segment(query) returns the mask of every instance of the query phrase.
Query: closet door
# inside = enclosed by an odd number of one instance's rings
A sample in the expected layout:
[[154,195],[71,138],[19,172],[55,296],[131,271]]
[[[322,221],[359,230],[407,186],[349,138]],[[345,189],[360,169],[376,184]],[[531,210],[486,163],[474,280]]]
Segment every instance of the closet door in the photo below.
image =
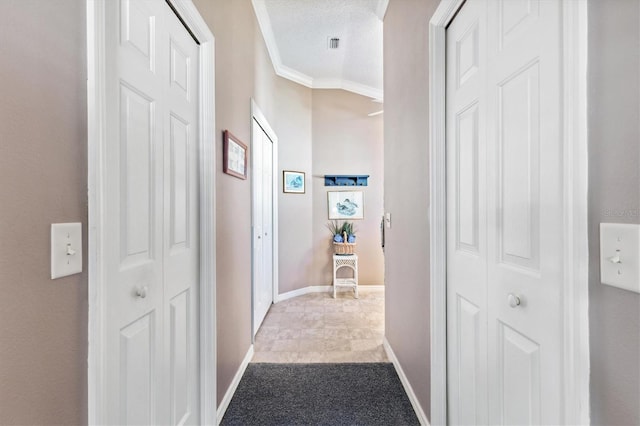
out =
[[553,0],[468,0],[447,30],[447,224],[448,385],[449,413],[452,424],[562,424],[561,399],[563,387],[562,308],[563,263],[562,218],[562,158],[561,121],[560,2]]
[[199,305],[198,172],[198,47],[166,3],[161,0],[105,1],[107,16],[106,64],[108,100],[106,114],[108,138],[105,155],[105,202],[104,206],[105,230],[102,243],[105,261],[102,267],[105,280],[103,306],[105,342],[104,400],[108,424],[132,425],[149,424],[199,424],[199,348],[198,309]]
[[562,168],[562,75],[560,49],[562,34],[560,25],[562,2],[555,0],[493,0],[487,2],[488,12],[488,81],[488,193],[488,303],[490,424],[562,424],[563,366],[563,286],[564,272]]
[[486,84],[487,62],[487,33],[486,0],[471,0],[466,2],[447,31],[447,111],[447,286],[448,394],[450,423],[457,425],[488,424],[487,364],[487,271],[488,267],[487,228],[487,95]]
[[255,336],[273,301],[273,219],[273,143],[266,133],[254,118],[252,125],[253,129],[252,135],[253,183],[254,198],[253,207],[253,303],[253,331]]

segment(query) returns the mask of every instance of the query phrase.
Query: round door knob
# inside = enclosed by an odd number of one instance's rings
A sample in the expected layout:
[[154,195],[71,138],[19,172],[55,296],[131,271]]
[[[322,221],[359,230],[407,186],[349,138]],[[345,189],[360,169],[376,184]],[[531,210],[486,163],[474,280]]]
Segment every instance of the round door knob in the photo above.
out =
[[509,305],[511,308],[515,308],[521,304],[521,300],[520,297],[511,293],[509,294],[508,295],[508,301]]
[[147,285],[142,287],[137,289],[136,291],[136,295],[140,298],[146,298],[148,289]]

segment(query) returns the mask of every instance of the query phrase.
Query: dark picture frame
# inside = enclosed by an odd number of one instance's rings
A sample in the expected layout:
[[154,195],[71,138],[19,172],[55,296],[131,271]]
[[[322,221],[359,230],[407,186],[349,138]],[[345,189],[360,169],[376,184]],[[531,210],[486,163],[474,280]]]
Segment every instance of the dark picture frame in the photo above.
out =
[[223,172],[232,176],[245,180],[247,179],[247,170],[248,146],[226,129],[223,134]]
[[283,170],[283,193],[305,194],[306,189],[305,188],[306,184],[305,179],[305,172],[287,170]]

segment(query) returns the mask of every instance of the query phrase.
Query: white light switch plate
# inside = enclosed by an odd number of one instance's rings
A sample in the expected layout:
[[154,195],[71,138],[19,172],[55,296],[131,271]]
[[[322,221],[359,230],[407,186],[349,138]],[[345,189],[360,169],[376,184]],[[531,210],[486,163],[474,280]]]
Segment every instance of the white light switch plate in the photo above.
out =
[[389,213],[385,213],[385,221],[386,227],[390,229],[391,227],[391,214]]
[[636,224],[622,224],[600,223],[600,261],[601,283],[640,293],[640,225]]
[[82,272],[82,232],[81,223],[65,223],[61,224],[51,224],[51,278],[54,279]]

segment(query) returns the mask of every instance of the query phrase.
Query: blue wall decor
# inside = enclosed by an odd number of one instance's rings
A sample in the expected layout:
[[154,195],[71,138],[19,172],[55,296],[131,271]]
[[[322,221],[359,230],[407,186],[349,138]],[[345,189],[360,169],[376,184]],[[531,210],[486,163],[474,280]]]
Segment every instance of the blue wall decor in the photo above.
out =
[[325,186],[368,186],[368,181],[369,175],[325,175]]

